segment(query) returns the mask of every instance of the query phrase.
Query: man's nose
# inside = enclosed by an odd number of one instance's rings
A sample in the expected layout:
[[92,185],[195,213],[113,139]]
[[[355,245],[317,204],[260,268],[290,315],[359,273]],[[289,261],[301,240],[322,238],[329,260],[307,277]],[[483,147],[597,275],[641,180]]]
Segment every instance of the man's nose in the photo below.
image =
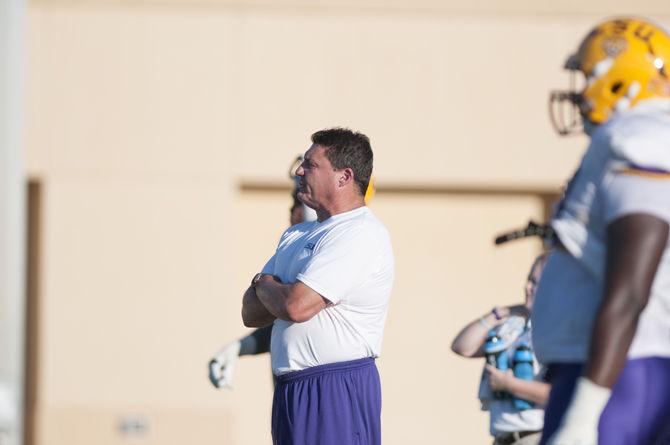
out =
[[304,174],[304,170],[302,166],[303,165],[299,165],[295,172],[295,175],[298,176],[303,176]]

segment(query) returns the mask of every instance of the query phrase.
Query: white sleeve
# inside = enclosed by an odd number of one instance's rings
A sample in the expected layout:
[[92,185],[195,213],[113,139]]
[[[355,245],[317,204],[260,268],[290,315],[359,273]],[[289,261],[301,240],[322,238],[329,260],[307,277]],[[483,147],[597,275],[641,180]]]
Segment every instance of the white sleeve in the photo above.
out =
[[275,254],[268,260],[264,266],[261,271],[261,273],[266,274],[270,274],[274,275],[275,264],[275,260],[276,254]]
[[616,173],[606,189],[605,209],[605,221],[609,223],[623,216],[636,213],[649,214],[670,223],[670,180],[662,177],[648,177],[626,173]]
[[379,250],[374,239],[365,230],[348,229],[326,235],[317,245],[311,258],[296,278],[326,299],[335,304],[346,299],[350,292],[363,284],[379,264],[378,258]]

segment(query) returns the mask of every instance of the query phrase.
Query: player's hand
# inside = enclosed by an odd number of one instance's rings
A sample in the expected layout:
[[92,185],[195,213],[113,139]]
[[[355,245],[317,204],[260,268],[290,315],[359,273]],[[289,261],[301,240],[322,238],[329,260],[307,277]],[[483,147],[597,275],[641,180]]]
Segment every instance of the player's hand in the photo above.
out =
[[547,445],[597,445],[597,426],[575,424],[575,422],[562,424],[555,434],[551,437],[547,443]]
[[209,363],[209,378],[212,384],[217,388],[228,388],[232,389],[232,383],[235,363],[236,363],[239,353],[241,345],[240,341],[236,340],[220,349]]
[[556,433],[549,440],[546,445],[597,445],[598,439],[598,427],[600,416],[606,405],[611,393],[611,389],[597,385],[585,377],[581,377],[578,381],[573,398]]
[[508,391],[509,384],[510,380],[514,378],[512,369],[505,370],[507,371],[502,371],[493,366],[487,363],[485,366],[486,371],[488,374],[489,385],[492,391],[496,392],[501,391]]

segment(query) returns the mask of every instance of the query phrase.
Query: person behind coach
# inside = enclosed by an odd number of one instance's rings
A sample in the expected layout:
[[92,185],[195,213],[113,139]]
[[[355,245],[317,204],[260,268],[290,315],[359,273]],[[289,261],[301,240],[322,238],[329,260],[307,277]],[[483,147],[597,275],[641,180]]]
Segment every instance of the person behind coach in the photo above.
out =
[[[544,408],[549,396],[550,385],[543,380],[544,371],[533,357],[533,380],[517,379],[511,368],[506,371],[502,371],[487,363],[480,385],[479,394],[483,410],[489,411],[489,430],[494,439],[493,445],[534,445],[539,443],[543,426]],[[522,345],[532,346],[529,316],[532,309],[536,290],[547,256],[543,254],[534,259],[524,288],[525,298],[524,304],[510,306],[498,307],[465,325],[454,339],[451,348],[458,355],[469,358],[485,357],[485,346],[489,333],[493,330],[505,348],[499,353],[506,354],[508,363],[513,364],[515,349]],[[517,406],[513,398],[528,400],[533,404]],[[493,395],[499,392],[506,393],[506,397],[498,398]]]

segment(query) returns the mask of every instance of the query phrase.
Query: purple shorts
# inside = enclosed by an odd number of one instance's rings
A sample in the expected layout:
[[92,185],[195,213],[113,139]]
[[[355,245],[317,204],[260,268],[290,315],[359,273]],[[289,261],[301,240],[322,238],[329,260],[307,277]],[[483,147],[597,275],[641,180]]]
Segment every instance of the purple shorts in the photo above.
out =
[[[628,360],[613,389],[612,395],[601,416],[599,426],[599,445],[670,445],[670,358],[651,357]],[[564,364],[550,364],[547,371],[547,379],[552,385],[549,401],[545,409],[545,418],[543,435],[540,445],[544,445],[548,439],[558,428],[573,394],[577,379],[582,375],[583,364],[566,363]]]
[[357,360],[318,366],[278,376],[274,395],[272,411],[272,429],[273,445],[381,445],[381,391],[379,375],[373,357]]

